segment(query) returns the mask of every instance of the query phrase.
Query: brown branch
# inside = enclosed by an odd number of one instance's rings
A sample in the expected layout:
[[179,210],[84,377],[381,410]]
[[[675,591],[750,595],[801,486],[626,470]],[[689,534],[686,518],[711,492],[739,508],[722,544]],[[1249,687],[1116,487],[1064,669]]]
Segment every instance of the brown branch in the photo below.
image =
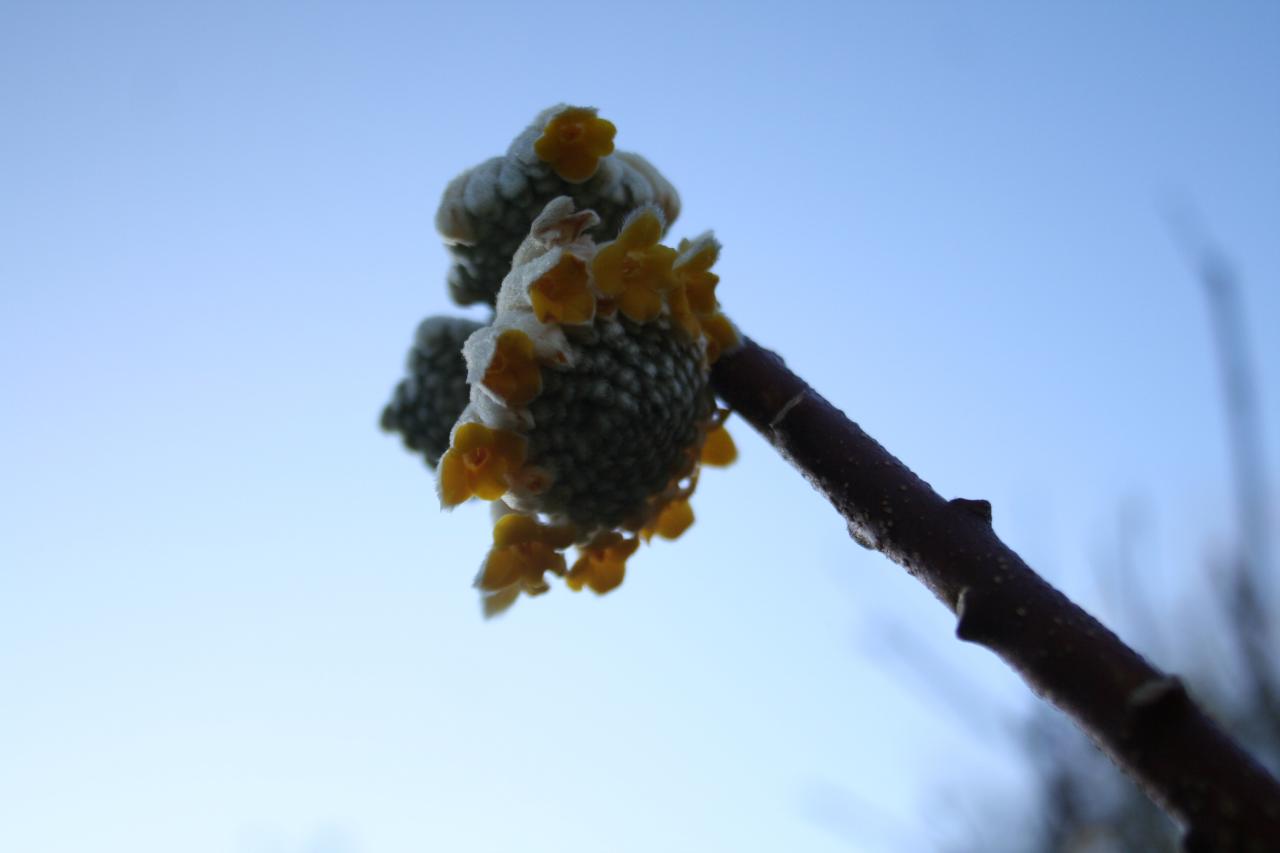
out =
[[957,636],[988,647],[1019,673],[1033,691],[1065,712],[1185,830],[1184,848],[1189,851],[1280,850],[1280,784],[1213,723],[1188,696],[1180,681],[1159,671],[1033,571],[992,530],[989,503],[976,500],[946,500],[793,373],[777,355],[747,340],[739,350],[722,357],[713,370],[714,390],[808,479],[847,521],[851,535],[860,543],[880,551],[921,581],[957,615]]

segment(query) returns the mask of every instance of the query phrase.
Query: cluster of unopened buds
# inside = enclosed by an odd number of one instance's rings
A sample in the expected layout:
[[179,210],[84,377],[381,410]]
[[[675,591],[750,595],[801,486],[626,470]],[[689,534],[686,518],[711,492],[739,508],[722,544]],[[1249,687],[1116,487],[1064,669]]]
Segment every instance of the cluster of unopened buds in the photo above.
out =
[[[721,248],[710,232],[670,247],[661,242],[680,208],[675,189],[639,155],[613,150],[614,126],[591,109],[559,105],[543,112],[512,144],[506,154],[473,167],[449,184],[436,220],[455,261],[449,275],[450,293],[459,304],[488,303],[495,310],[488,324],[436,316],[422,322],[408,360],[409,371],[383,412],[382,424],[437,469],[440,502],[448,509],[475,497],[493,502],[493,544],[475,580],[488,615],[505,610],[521,593],[536,595],[549,589],[548,574],[561,577],[571,589],[607,593],[622,582],[628,557],[654,537],[676,539],[694,520],[689,502],[702,465],[727,465],[737,454],[709,385],[710,364],[740,343],[738,333],[719,308],[713,267]],[[578,554],[571,566],[565,555],[571,546]]]

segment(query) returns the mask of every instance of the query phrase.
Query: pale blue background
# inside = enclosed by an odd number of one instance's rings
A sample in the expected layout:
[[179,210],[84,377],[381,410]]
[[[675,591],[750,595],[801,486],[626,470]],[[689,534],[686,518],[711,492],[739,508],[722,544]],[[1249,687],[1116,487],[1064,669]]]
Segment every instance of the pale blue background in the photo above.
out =
[[1105,616],[1109,598],[1091,579],[1128,499],[1144,506],[1150,593],[1172,603],[1206,553],[1232,537],[1221,410],[1203,298],[1163,219],[1167,208],[1191,207],[1239,266],[1270,433],[1280,424],[1280,85],[1280,4],[885,4],[1,3],[0,16],[0,851],[299,852],[928,850],[972,822],[989,787],[1016,804],[1021,776],[1001,728],[1030,699],[990,655],[954,642],[948,614],[898,568],[850,543],[837,516],[741,423],[739,465],[704,477],[690,534],[640,553],[622,590],[601,601],[560,590],[485,624],[468,584],[487,544],[487,515],[478,505],[440,515],[427,470],[375,427],[418,319],[451,309],[442,284],[447,258],[430,228],[438,195],[455,172],[501,150],[538,110],[559,100],[596,105],[619,126],[619,147],[643,152],[677,184],[686,202],[676,235],[714,227],[724,244],[721,295],[729,313],[945,494],[992,499],[998,529],[1043,572]]

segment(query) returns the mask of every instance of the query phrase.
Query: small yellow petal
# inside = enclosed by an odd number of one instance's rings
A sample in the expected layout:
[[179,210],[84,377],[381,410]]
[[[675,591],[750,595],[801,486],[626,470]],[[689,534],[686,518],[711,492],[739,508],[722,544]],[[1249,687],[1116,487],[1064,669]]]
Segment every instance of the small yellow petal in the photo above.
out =
[[615,148],[613,140],[616,134],[616,126],[610,121],[596,117],[587,127],[584,142],[585,147],[594,154],[601,157],[611,154]]
[[679,285],[672,269],[677,255],[675,250],[657,243],[663,228],[661,219],[654,210],[645,208],[631,217],[616,240],[601,247],[592,262],[592,271],[597,288],[606,296],[617,301],[624,314],[639,322],[648,322],[661,312],[660,300],[656,305],[651,295],[668,291]]
[[665,291],[671,290],[679,285],[678,280],[672,271],[672,266],[676,256],[676,250],[663,245],[655,245],[648,250],[649,275],[646,281],[646,285],[656,290]]
[[597,561],[592,567],[591,571],[586,574],[586,582],[593,592],[602,595],[615,589],[623,582],[625,575],[625,560],[612,560]]
[[592,261],[591,267],[598,289],[607,296],[615,296],[623,291],[626,287],[623,268],[627,257],[627,247],[619,240],[600,247]]
[[715,288],[720,278],[709,271],[719,257],[720,245],[708,233],[694,241],[682,240],[679,246],[678,259],[673,271],[676,279],[687,288],[689,302],[692,310],[700,317],[712,314],[716,309]]
[[670,540],[676,539],[690,527],[695,519],[691,506],[687,500],[677,499],[668,503],[661,511],[648,528],[649,536],[657,535]]
[[526,542],[539,541],[541,526],[536,519],[517,513],[511,513],[500,517],[493,527],[493,537],[495,549]]
[[618,298],[618,308],[628,318],[639,323],[648,323],[660,315],[662,306],[662,299],[658,293],[643,287],[631,287],[622,292]]
[[737,449],[731,436],[722,424],[709,431],[705,439],[701,452],[701,462],[709,466],[722,467],[730,464],[737,459]]
[[486,619],[495,617],[503,613],[512,606],[519,597],[520,590],[517,586],[500,591],[486,594],[482,597],[482,610]]
[[685,279],[690,306],[699,316],[705,316],[714,313],[717,307],[715,290],[720,278],[712,273],[707,272],[689,276]]
[[707,358],[713,364],[723,352],[733,349],[740,343],[739,335],[727,317],[721,313],[717,313],[702,320],[702,328],[707,341]]
[[616,129],[613,124],[596,116],[595,110],[583,108],[570,108],[560,112],[547,123],[542,134],[534,143],[535,154],[565,180],[576,183],[588,180],[597,172],[599,158],[610,154],[614,150],[613,139]]
[[565,301],[563,315],[560,319],[561,323],[570,325],[586,323],[593,319],[595,313],[596,303],[595,297],[586,287],[581,291]]
[[490,591],[502,590],[518,583],[522,576],[526,561],[515,547],[506,547],[493,549],[486,559],[476,585],[480,589]]
[[488,446],[492,441],[492,430],[482,424],[469,422],[458,427],[451,443],[452,448],[464,453],[482,446]]
[[566,581],[571,589],[578,591],[587,586],[597,593],[603,595],[620,585],[625,575],[625,563],[638,547],[640,541],[636,538],[624,538],[616,532],[609,532],[598,538],[589,545],[581,549],[581,555],[569,572]]
[[446,507],[452,507],[462,503],[472,496],[468,485],[466,471],[461,452],[452,448],[442,456],[439,466],[439,480],[441,499],[442,504]]
[[566,253],[555,266],[530,286],[529,295],[535,315],[540,322],[578,324],[591,320],[595,310],[595,300],[589,289],[589,276],[586,264],[581,259]]
[[486,500],[494,500],[508,491],[507,476],[516,473],[522,467],[526,452],[526,440],[517,434],[502,430],[493,430],[479,423],[467,423],[459,427],[454,433],[452,446],[441,461],[440,484],[442,502],[446,507],[455,505],[474,495]]
[[655,245],[661,237],[663,230],[663,223],[657,214],[651,209],[645,209],[630,218],[623,228],[618,238],[618,242],[623,244],[628,248],[642,248]]
[[474,472],[471,487],[474,494],[483,500],[491,501],[500,498],[506,494],[508,487],[505,476],[506,472],[505,465],[495,464],[485,466]]
[[564,556],[541,542],[516,544],[492,549],[486,559],[475,585],[482,590],[493,592],[515,586],[530,594],[538,594],[547,590],[545,572],[551,571],[557,574],[565,574]]
[[712,267],[718,258],[720,249],[719,244],[710,240],[706,245],[695,254],[684,266],[691,271],[706,272]]
[[476,583],[483,591],[494,592],[515,586],[529,595],[539,594],[549,589],[544,575],[549,571],[562,576],[566,572],[564,556],[550,540],[565,541],[559,529],[546,527],[533,518],[516,513],[503,516],[495,523],[493,533],[494,545],[486,559]]
[[701,333],[701,326],[690,305],[686,287],[680,286],[667,293],[667,302],[672,318],[681,329],[691,338],[697,338]]
[[542,389],[541,369],[536,361],[532,339],[522,331],[510,328],[499,336],[493,355],[483,378],[482,383],[508,404],[515,407],[524,407],[540,394]]

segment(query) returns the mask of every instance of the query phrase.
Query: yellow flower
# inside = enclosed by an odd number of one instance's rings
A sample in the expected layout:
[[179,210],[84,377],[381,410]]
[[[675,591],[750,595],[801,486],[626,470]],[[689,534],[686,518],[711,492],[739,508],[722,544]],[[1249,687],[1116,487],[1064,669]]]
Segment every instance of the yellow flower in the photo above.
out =
[[707,357],[709,362],[714,364],[723,352],[732,349],[738,345],[740,341],[739,335],[733,325],[723,313],[716,312],[710,316],[702,319],[701,323],[703,331],[707,339]]
[[466,423],[456,429],[450,449],[441,458],[439,469],[441,499],[444,507],[456,506],[474,495],[486,500],[494,500],[503,496],[508,490],[507,477],[517,472],[524,463],[527,442],[523,437],[504,430],[494,430],[477,423]]
[[688,500],[683,498],[677,498],[668,502],[653,520],[643,528],[640,535],[647,541],[656,535],[669,540],[675,540],[686,531],[694,522],[694,515]]
[[589,276],[585,262],[573,255],[565,252],[554,267],[537,279],[530,287],[529,294],[535,316],[543,323],[581,324],[591,320],[595,312],[595,299],[589,288]]
[[528,405],[542,390],[541,369],[535,358],[533,341],[525,332],[510,328],[499,335],[494,352],[482,380],[483,384],[509,405],[518,408]]
[[715,425],[707,434],[701,450],[701,462],[709,466],[722,467],[729,465],[737,459],[737,449],[731,436],[722,423]]
[[612,123],[597,116],[593,108],[568,108],[551,119],[534,145],[534,150],[539,159],[549,164],[560,177],[572,183],[580,183],[589,179],[597,172],[599,159],[612,153],[614,149],[613,138],[617,130]]
[[601,596],[620,585],[624,577],[626,560],[638,549],[639,542],[638,538],[625,538],[616,532],[607,532],[588,545],[581,548],[581,555],[569,572],[566,580],[569,587],[578,592],[585,585]]
[[[707,316],[715,312],[717,305],[715,290],[720,278],[709,270],[716,261],[721,247],[714,239],[707,237],[697,241],[702,245],[698,246],[687,240],[681,240],[678,249],[680,259],[673,269],[677,281],[686,288],[689,307],[699,316]],[[697,249],[690,254],[686,258],[686,253]]]
[[650,322],[662,312],[662,293],[677,285],[671,270],[677,254],[675,250],[659,244],[664,225],[655,209],[645,208],[630,217],[616,240],[601,246],[593,259],[592,268],[596,284],[600,291],[617,302],[618,308],[624,315],[636,322]]
[[565,559],[562,551],[572,543],[575,534],[571,527],[552,527],[541,524],[531,517],[518,514],[510,514],[498,519],[493,531],[494,544],[487,557],[474,584],[484,592],[492,594],[513,588],[532,594],[538,594],[548,589],[544,576],[548,570],[560,575],[565,573]]

